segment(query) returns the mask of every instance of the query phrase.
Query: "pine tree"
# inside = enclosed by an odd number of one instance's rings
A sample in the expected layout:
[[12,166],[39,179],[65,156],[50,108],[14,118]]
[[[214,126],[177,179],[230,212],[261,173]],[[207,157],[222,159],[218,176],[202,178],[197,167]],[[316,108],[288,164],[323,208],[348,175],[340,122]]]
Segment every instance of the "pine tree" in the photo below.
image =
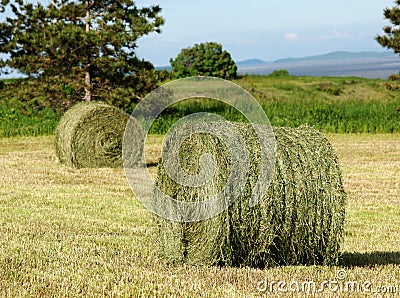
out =
[[[396,5],[391,8],[384,8],[384,17],[392,23],[392,25],[388,25],[383,28],[384,35],[377,35],[375,39],[382,46],[388,49],[392,49],[396,54],[400,54],[400,0],[396,0],[395,3]],[[400,85],[396,82],[400,81],[400,73],[389,76],[389,80],[392,82],[386,83],[387,88],[390,90],[396,90],[400,89]]]
[[392,26],[389,25],[384,27],[383,30],[385,34],[383,35],[377,35],[376,38],[377,42],[384,47],[391,49],[396,53],[400,53],[400,0],[395,0],[396,6],[389,8],[384,8],[384,17],[392,23]]
[[[58,86],[69,86],[78,95],[86,100],[101,99],[110,101],[121,100],[126,102],[118,103],[123,106],[129,105],[132,100],[139,100],[144,94],[152,89],[157,79],[152,64],[146,61],[138,59],[135,53],[137,39],[152,32],[159,32],[164,21],[160,14],[161,8],[157,6],[138,8],[133,0],[54,0],[46,6],[39,3],[33,4],[19,0],[13,1],[1,0],[0,11],[11,10],[13,15],[0,24],[0,52],[9,55],[9,59],[4,60],[0,66],[16,69],[22,73],[40,80],[53,82],[49,89],[56,88],[54,82],[58,82]],[[130,97],[129,101],[123,97]]]

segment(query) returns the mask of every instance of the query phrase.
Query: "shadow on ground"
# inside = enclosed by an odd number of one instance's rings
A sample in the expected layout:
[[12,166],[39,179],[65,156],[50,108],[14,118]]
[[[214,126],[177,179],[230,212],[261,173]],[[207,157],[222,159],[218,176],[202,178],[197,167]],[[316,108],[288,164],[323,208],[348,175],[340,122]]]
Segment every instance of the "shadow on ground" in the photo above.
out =
[[147,162],[146,165],[148,167],[158,167],[159,163],[157,162]]
[[396,265],[400,265],[400,252],[382,252],[377,251],[377,252],[360,253],[354,252],[347,252],[343,253],[339,261],[339,265],[345,267],[371,267],[375,265],[387,265],[391,264]]

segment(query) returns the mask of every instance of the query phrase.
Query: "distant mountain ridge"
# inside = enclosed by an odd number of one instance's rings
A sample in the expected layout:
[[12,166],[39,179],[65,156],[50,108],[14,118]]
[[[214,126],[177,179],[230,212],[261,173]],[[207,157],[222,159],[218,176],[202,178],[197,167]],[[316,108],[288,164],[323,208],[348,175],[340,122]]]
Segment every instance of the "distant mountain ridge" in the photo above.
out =
[[154,68],[157,70],[166,70],[171,71],[172,69],[172,67],[170,66],[158,66]]
[[327,60],[340,59],[345,59],[368,58],[374,58],[397,57],[397,55],[392,52],[375,52],[371,51],[355,52],[339,51],[329,53],[320,55],[311,56],[296,58],[290,58],[280,59],[273,62],[276,63],[290,63],[294,62],[315,61]]
[[249,59],[245,60],[236,62],[236,65],[239,67],[251,66],[255,65],[266,64],[267,62],[260,59]]
[[367,58],[386,58],[384,57],[391,58],[399,56],[392,52],[382,52],[366,51],[356,52],[340,51],[336,51],[325,54],[295,58],[285,58],[276,60],[272,62],[267,62],[260,59],[254,58],[236,62],[238,67],[245,67],[258,65],[272,63],[291,63],[313,61],[319,61],[339,59],[344,59]]
[[291,75],[298,76],[350,76],[370,78],[376,78],[387,79],[391,74],[398,73],[400,69],[400,60],[398,55],[388,51],[384,52],[349,52],[341,51],[339,52],[332,52],[327,54],[305,57],[280,59],[273,62],[265,62],[261,60],[260,64],[253,64],[252,61],[256,61],[260,59],[253,59],[237,62],[238,69],[238,73],[243,74],[268,75],[275,70],[286,69]]

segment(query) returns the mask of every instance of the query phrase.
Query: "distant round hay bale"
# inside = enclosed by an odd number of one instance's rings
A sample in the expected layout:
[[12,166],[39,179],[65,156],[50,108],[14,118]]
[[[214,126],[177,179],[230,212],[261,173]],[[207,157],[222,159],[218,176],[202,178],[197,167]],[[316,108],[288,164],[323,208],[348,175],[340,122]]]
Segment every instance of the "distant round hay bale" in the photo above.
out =
[[[103,103],[95,102],[82,102],[74,106],[65,113],[61,119],[55,131],[55,149],[57,157],[61,163],[78,168],[118,167],[122,167],[122,144],[125,128],[129,118],[128,114],[117,108]],[[138,162],[141,157],[141,147],[138,143],[143,139],[137,131],[137,150],[133,152],[131,158]]]
[[[246,185],[240,197],[227,209],[211,219],[195,222],[176,222],[157,217],[157,240],[163,256],[170,262],[185,262],[197,265],[214,265],[268,267],[282,265],[333,265],[337,263],[344,224],[346,197],[343,187],[337,157],[325,136],[310,127],[288,128],[273,128],[276,140],[276,158],[275,175],[267,192],[256,206],[250,207],[249,202],[259,171],[260,147],[254,130],[250,124],[238,123],[236,125],[245,140],[250,155],[250,170]],[[215,137],[198,133],[185,140],[180,149],[182,167],[189,171],[199,172],[199,156],[205,152],[211,152],[216,160],[217,168],[216,175],[205,185],[198,187],[191,187],[179,185],[172,180],[160,162],[156,184],[164,193],[177,200],[189,201],[205,194],[218,193],[221,189],[229,171],[229,158],[226,147]]]

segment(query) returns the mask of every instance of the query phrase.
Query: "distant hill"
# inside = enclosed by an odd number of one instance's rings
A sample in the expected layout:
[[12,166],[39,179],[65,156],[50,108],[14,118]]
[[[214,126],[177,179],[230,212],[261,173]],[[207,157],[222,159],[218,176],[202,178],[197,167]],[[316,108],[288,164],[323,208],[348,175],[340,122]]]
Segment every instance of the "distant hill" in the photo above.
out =
[[239,67],[251,66],[256,65],[264,64],[268,63],[260,59],[248,59],[246,60],[236,62],[236,65]]
[[[271,73],[275,70],[286,69],[291,75],[300,76],[352,76],[370,78],[376,78],[387,79],[391,74],[398,73],[400,69],[400,57],[392,52],[348,52],[342,51],[340,52],[333,52],[326,54],[306,57],[281,59],[268,63],[261,60],[264,63],[247,65],[238,64],[238,73],[243,74],[248,74],[267,75]],[[260,59],[252,59],[253,62]]]
[[170,66],[158,66],[160,67],[155,67],[156,70],[166,70],[171,71],[172,69],[172,67]]
[[315,61],[319,61],[339,59],[347,59],[370,58],[386,58],[399,57],[392,52],[374,52],[370,51],[358,52],[337,51],[325,54],[298,58],[290,58],[280,59],[273,62],[276,63],[293,63],[298,62]]

